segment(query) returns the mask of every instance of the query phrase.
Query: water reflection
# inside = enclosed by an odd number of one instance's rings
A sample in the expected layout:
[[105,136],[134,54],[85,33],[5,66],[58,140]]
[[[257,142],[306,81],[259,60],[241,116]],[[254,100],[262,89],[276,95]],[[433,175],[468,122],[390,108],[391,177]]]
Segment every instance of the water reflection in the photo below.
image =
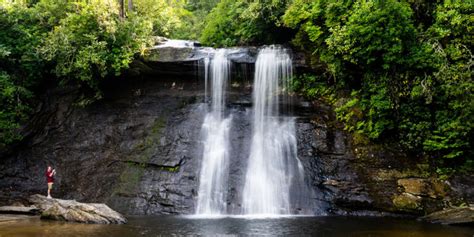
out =
[[23,236],[27,237],[36,236],[60,237],[73,236],[142,236],[197,235],[211,236],[222,235],[251,235],[316,236],[352,236],[356,237],[371,236],[395,237],[395,236],[424,237],[465,236],[470,237],[474,236],[474,229],[467,227],[453,227],[423,223],[410,220],[383,218],[343,217],[309,217],[261,219],[235,218],[228,217],[219,219],[191,218],[176,216],[165,216],[161,217],[130,217],[127,225],[101,225],[70,223],[49,221],[41,221],[37,219],[31,219],[19,221],[0,222],[0,237],[9,236]]

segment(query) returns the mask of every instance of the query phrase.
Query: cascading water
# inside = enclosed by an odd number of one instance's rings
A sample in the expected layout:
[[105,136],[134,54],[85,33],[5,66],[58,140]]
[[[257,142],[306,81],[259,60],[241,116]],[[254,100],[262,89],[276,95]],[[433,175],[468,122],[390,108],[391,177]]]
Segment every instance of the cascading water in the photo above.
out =
[[[200,181],[196,214],[201,215],[218,215],[226,213],[227,185],[229,165],[229,133],[231,122],[231,117],[225,118],[224,110],[225,106],[225,90],[228,83],[230,68],[230,64],[226,54],[226,50],[222,49],[216,51],[215,55],[210,64],[210,84],[212,92],[211,107],[205,117],[202,127],[202,135],[204,146],[200,177]],[[208,86],[208,61],[205,61],[206,91]]]
[[287,92],[292,74],[292,62],[288,53],[283,49],[273,46],[262,49],[258,55],[255,68],[255,75],[253,91],[253,101],[254,109],[252,142],[243,192],[242,215],[283,215],[296,214],[296,209],[300,208],[297,200],[291,200],[290,192],[296,192],[298,196],[306,196],[304,188],[299,189],[298,187],[304,187],[303,168],[297,156],[297,143],[295,133],[295,121],[291,118],[279,118],[279,111],[280,99],[284,99]]
[[208,71],[209,67],[210,59],[207,57],[202,60],[204,60],[205,76],[204,74],[205,80],[205,90],[204,99],[204,103],[207,103],[208,91],[208,87],[209,69]]

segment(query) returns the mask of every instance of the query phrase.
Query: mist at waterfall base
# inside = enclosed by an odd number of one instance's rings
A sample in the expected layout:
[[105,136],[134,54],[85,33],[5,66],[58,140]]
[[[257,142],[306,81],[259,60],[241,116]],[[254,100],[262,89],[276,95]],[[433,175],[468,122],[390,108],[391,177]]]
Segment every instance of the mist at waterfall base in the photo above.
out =
[[[290,105],[288,97],[289,87],[292,74],[292,63],[289,53],[285,49],[275,46],[271,46],[260,49],[255,66],[255,73],[253,86],[252,133],[246,135],[251,142],[247,165],[247,169],[243,179],[243,187],[231,187],[228,179],[230,161],[234,158],[233,154],[240,151],[230,151],[229,141],[232,124],[232,112],[226,111],[226,88],[229,82],[230,74],[230,62],[227,58],[228,50],[222,49],[217,50],[212,59],[204,58],[205,100],[209,102],[210,108],[205,117],[202,127],[203,152],[196,210],[196,217],[220,217],[224,215],[237,215],[248,218],[282,217],[292,215],[311,215],[315,213],[310,202],[311,192],[305,180],[303,167],[297,156],[297,143],[294,118],[280,116],[279,111],[280,104]],[[232,188],[239,190],[241,200],[229,200],[227,191]],[[233,202],[239,202],[233,208],[227,208]],[[210,100],[206,99],[210,94]]]

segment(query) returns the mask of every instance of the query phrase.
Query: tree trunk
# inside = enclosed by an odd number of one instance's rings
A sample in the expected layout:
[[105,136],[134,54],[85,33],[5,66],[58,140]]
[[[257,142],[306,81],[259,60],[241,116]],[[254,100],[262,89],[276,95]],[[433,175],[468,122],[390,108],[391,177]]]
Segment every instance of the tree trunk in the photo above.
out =
[[128,9],[130,12],[133,11],[133,1],[132,0],[128,0]]
[[119,15],[121,19],[122,17],[122,20],[125,16],[124,0],[119,0],[120,7],[119,10]]

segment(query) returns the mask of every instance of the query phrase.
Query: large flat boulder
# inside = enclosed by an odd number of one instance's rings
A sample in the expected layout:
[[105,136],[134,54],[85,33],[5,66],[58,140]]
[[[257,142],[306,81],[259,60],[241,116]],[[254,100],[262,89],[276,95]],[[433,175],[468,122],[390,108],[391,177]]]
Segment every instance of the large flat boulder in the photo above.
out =
[[474,225],[474,206],[470,206],[466,207],[457,207],[447,208],[447,209],[432,213],[426,216],[420,218],[420,220],[436,223],[451,225]]
[[101,203],[81,203],[74,200],[50,199],[42,195],[37,194],[30,196],[29,201],[38,208],[40,209],[42,219],[48,219],[66,221],[86,223],[109,224],[122,224],[126,223],[126,219],[119,213],[113,210],[106,205]]

